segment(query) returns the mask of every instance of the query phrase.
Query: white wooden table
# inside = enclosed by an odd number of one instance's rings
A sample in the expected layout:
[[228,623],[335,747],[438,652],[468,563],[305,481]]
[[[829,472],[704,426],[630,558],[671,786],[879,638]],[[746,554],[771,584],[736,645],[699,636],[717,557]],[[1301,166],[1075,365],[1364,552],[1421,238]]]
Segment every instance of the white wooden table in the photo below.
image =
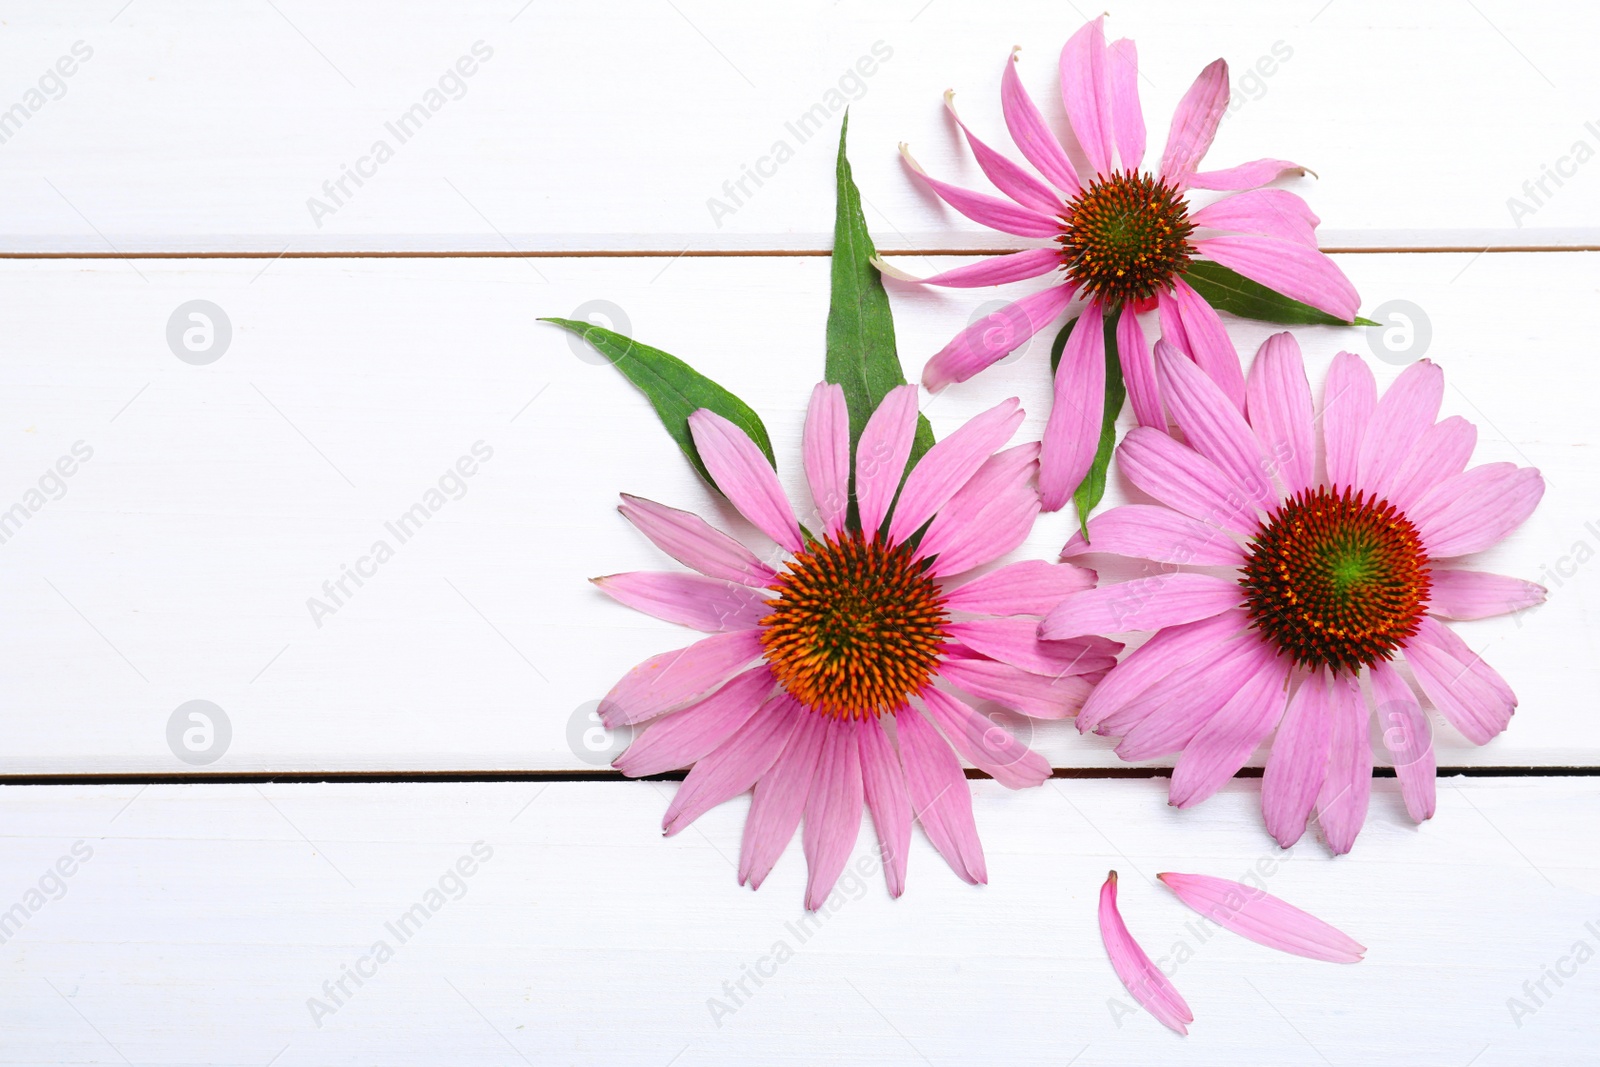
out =
[[[10,5],[0,27],[0,295],[6,326],[0,385],[0,577],[9,623],[1,629],[0,1063],[268,1064],[639,1063],[1584,1064],[1600,1038],[1600,726],[1600,475],[1595,310],[1600,274],[1600,71],[1592,61],[1600,16],[1590,5],[1341,0],[1282,3],[1139,2],[1113,12],[1112,31],[1137,38],[1153,131],[1204,62],[1228,57],[1239,94],[1211,158],[1292,157],[1321,174],[1299,181],[1369,312],[1395,300],[1421,310],[1450,385],[1444,406],[1480,424],[1479,458],[1538,464],[1550,488],[1534,518],[1480,565],[1550,585],[1548,605],[1459,629],[1515,686],[1523,702],[1508,733],[1480,750],[1439,725],[1440,811],[1414,829],[1386,778],[1355,852],[1335,861],[1311,838],[1284,855],[1261,828],[1255,777],[1188,813],[1168,808],[1159,769],[1129,779],[1107,744],[1057,723],[1032,735],[1063,776],[1023,794],[972,783],[992,882],[965,887],[918,836],[906,896],[891,902],[876,875],[845,883],[844,904],[803,929],[798,841],[756,895],[734,884],[744,802],[723,806],[671,841],[656,829],[675,782],[624,782],[605,768],[620,739],[595,733],[589,712],[622,670],[685,636],[604,599],[583,578],[662,563],[613,510],[619,490],[733,518],[698,482],[629,385],[538,315],[589,315],[692,361],[761,411],[793,487],[803,403],[821,368],[837,101],[851,100],[851,158],[880,247],[926,273],[1005,241],[943,210],[906,178],[893,147],[905,139],[933,172],[975,179],[939,100],[953,86],[968,121],[998,131],[997,78],[1014,43],[1033,95],[1055,110],[1055,52],[1081,19],[1069,3],[791,3],[781,17],[724,0],[630,0],[605,6],[502,2],[80,0]],[[1273,888],[1370,946],[1361,966],[1314,964],[1223,936],[1201,940],[1152,876],[1170,868],[1235,877],[1267,863]],[[1120,869],[1128,921],[1155,952],[1193,950],[1175,978],[1199,1019],[1185,1040],[1128,1007],[1094,928],[1094,897],[1108,867]],[[1009,395],[1022,397],[1033,437],[1046,416],[1045,338],[1011,362],[926,404],[938,432]],[[895,291],[901,352],[911,374],[992,294]],[[182,361],[168,343],[169,319],[196,299],[220,308],[231,335],[212,363]],[[437,488],[443,501],[420,530],[335,603],[327,592],[396,518]],[[201,699],[228,729],[186,762],[168,738],[175,709]],[[1364,330],[1302,330],[1315,382],[1340,347],[1376,355]],[[402,943],[385,927],[444,879],[445,905]],[[1052,556],[1071,528],[1064,513],[1044,518],[1018,556]],[[433,90],[440,105],[398,138],[388,130]],[[829,124],[802,140],[793,123],[821,104]],[[1229,321],[1244,352],[1270,331]]]

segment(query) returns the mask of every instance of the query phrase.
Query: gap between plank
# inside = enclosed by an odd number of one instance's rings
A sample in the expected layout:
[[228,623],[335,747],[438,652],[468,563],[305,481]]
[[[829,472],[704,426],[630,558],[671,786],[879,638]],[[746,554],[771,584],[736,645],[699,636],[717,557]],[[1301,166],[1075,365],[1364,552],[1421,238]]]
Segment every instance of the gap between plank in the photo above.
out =
[[[70,252],[0,252],[0,260],[133,260],[256,259],[486,259],[685,258],[830,257],[831,249],[668,250],[645,249],[641,250],[513,250],[409,251],[250,251]],[[1369,254],[1463,254],[1600,252],[1600,245],[1512,245],[1484,247],[1451,245],[1419,246],[1386,247],[1325,247],[1318,250],[1328,254],[1354,255]],[[1008,254],[1021,249],[1009,248],[920,248],[879,250],[883,256],[979,256]]]

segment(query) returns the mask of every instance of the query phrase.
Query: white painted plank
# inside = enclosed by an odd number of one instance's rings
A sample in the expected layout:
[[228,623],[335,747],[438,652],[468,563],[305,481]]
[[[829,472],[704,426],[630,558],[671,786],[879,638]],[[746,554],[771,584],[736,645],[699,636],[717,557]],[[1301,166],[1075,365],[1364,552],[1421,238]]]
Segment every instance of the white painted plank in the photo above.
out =
[[[731,0],[566,5],[490,0],[465,2],[209,4],[194,0],[105,0],[15,8],[0,39],[0,111],[21,107],[1,129],[0,251],[633,250],[827,248],[833,210],[831,167],[838,117],[851,97],[853,161],[882,248],[972,249],[1006,241],[942,209],[902,170],[894,145],[908,140],[929,169],[954,180],[983,184],[939,103],[950,87],[981,135],[1005,143],[996,95],[1010,47],[1024,45],[1025,82],[1061,127],[1055,56],[1081,18],[1070,6],[1036,0],[971,5],[945,0],[898,0],[866,10],[814,0],[765,10]],[[1337,0],[1333,4],[1164,0],[1116,10],[1110,31],[1137,39],[1150,142],[1160,147],[1174,104],[1207,61],[1225,56],[1236,75],[1236,100],[1210,158],[1227,165],[1267,155],[1298,160],[1322,175],[1296,183],[1324,220],[1323,242],[1336,247],[1599,244],[1600,75],[1589,53],[1600,19],[1593,5]],[[387,127],[433,92],[437,109],[403,137]],[[348,168],[364,169],[363,183],[324,193]],[[819,134],[798,124],[813,107],[826,126]],[[750,167],[770,176],[729,193]],[[313,196],[333,211],[312,217]],[[376,163],[380,140],[393,156]]]
[[[11,353],[0,366],[0,512],[21,501],[80,440],[94,455],[0,547],[0,581],[11,624],[0,630],[0,704],[7,708],[6,773],[185,770],[167,743],[168,718],[186,701],[214,701],[231,721],[231,742],[209,770],[460,769],[594,769],[608,757],[585,746],[591,706],[630,665],[696,636],[609,602],[584,579],[625,570],[674,567],[613,510],[624,490],[700,511],[751,535],[696,479],[637,392],[537,315],[570,315],[591,298],[616,302],[635,336],[688,359],[744,397],[767,419],[790,492],[805,500],[797,450],[804,401],[821,368],[827,260],[824,258],[393,261],[8,262],[0,266]],[[1533,519],[1480,565],[1552,585],[1551,602],[1521,616],[1462,625],[1461,631],[1516,687],[1523,705],[1507,734],[1481,750],[1439,727],[1441,765],[1600,765],[1594,567],[1600,494],[1591,403],[1600,386],[1588,328],[1574,313],[1600,287],[1600,255],[1564,254],[1352,255],[1341,260],[1371,304],[1408,298],[1431,316],[1431,348],[1450,380],[1445,408],[1480,423],[1479,460],[1531,462],[1544,469],[1550,490]],[[1029,410],[1018,439],[1037,438],[1046,419],[1046,338],[1017,359],[925,402],[938,433],[1012,394]],[[986,296],[896,292],[903,355],[913,374]],[[168,316],[197,297],[227,309],[232,346],[206,367],[182,363],[166,345]],[[405,544],[387,530],[480,442],[494,454]],[[1032,738],[1057,766],[1118,766],[1110,747],[1061,723],[1039,725]],[[396,554],[319,625],[307,604],[382,539]],[[1368,352],[1363,330],[1302,330],[1314,383],[1341,345]],[[1018,557],[1054,557],[1073,524],[1064,513],[1043,518]],[[1268,328],[1239,324],[1235,332],[1250,353]],[[1374,361],[1382,381],[1399,367]]]
[[[1600,948],[1600,856],[1592,834],[1572,832],[1600,818],[1600,789],[1592,779],[1454,780],[1442,788],[1438,818],[1412,830],[1390,783],[1379,783],[1369,824],[1352,855],[1331,861],[1314,841],[1283,854],[1261,830],[1256,783],[1236,783],[1197,811],[1170,810],[1159,782],[1059,780],[1021,794],[975,782],[976,814],[992,878],[982,889],[960,884],[918,832],[913,839],[906,896],[888,899],[866,826],[834,907],[803,926],[804,859],[795,841],[759,893],[738,888],[734,872],[746,802],[728,803],[673,840],[656,830],[673,785],[641,783],[307,786],[10,787],[0,791],[4,904],[23,903],[1,943],[0,1063],[398,1064],[901,1064],[995,1062],[1466,1065],[1489,1067],[1587,1063],[1600,1002],[1600,962],[1574,963],[1575,945]],[[1336,924],[1369,948],[1365,962],[1344,967],[1280,954],[1222,932],[1201,940],[1198,920],[1152,879],[1173,868],[1239,879],[1258,869],[1270,891]],[[1152,955],[1167,961],[1197,1020],[1183,1040],[1132,1007],[1106,961],[1095,922],[1095,896],[1108,868],[1119,869],[1124,918]],[[402,940],[388,927],[441,886],[437,907]],[[360,987],[347,978],[337,1005],[323,988],[359,965],[368,975]],[[393,952],[380,966],[371,954],[380,940]],[[747,967],[768,973],[760,987],[744,978]],[[64,856],[71,877],[47,877]],[[1536,1005],[1523,984],[1544,981]],[[1512,997],[1534,1010],[1514,1019]]]

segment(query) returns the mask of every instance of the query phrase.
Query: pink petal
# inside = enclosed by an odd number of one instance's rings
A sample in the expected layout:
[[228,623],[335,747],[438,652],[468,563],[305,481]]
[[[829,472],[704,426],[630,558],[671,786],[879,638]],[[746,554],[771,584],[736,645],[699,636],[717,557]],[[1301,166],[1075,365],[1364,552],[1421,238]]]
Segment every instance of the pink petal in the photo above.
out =
[[843,390],[839,385],[823,382],[815,385],[808,409],[803,434],[803,453],[806,476],[826,534],[834,537],[845,527],[849,505],[850,457],[849,417]]
[[1105,722],[1107,731],[1123,731],[1123,737],[1117,748],[1119,757],[1130,762],[1160,757],[1181,751],[1195,736],[1276,653],[1253,633],[1246,632],[1228,641],[1194,669],[1173,672]]
[[921,695],[931,717],[955,749],[971,764],[989,774],[1007,788],[1018,789],[1037,786],[1050,777],[1051,769],[1047,760],[1018,740],[999,723],[980,714],[964,702],[936,688],[929,687]]
[[986,316],[964,329],[928,361],[922,373],[923,385],[935,392],[954,382],[965,381],[1022,345],[1031,337],[1049,325],[1071,301],[1075,288],[1067,284],[1056,284],[1021,299]]
[[699,409],[689,416],[688,422],[698,452],[717,485],[745,518],[789,552],[800,552],[802,544],[799,526],[776,473],[760,449],[743,430],[725,418],[707,409]]
[[1290,496],[1312,486],[1314,470],[1313,406],[1301,351],[1292,334],[1286,331],[1270,336],[1259,349],[1247,382],[1247,415],[1252,428]]
[[1158,295],[1158,313],[1164,339],[1192,358],[1235,404],[1243,412],[1245,401],[1244,379],[1237,352],[1216,311],[1180,276],[1174,280],[1172,291]]
[[1388,662],[1380,660],[1372,665],[1369,672],[1378,728],[1399,782],[1405,807],[1412,820],[1419,823],[1433,817],[1436,805],[1436,761],[1429,723],[1411,689]]
[[1077,724],[1080,731],[1086,732],[1180,668],[1208,656],[1224,642],[1240,633],[1249,622],[1248,616],[1236,610],[1199,622],[1163,629],[1131,653],[1098,684],[1078,716]]
[[855,488],[862,529],[871,537],[881,528],[900,484],[912,446],[918,414],[918,395],[916,385],[905,385],[891,389],[870,417],[857,443],[855,459]]
[[595,578],[592,582],[613,599],[657,618],[713,633],[753,628],[770,612],[769,601],[758,591],[746,586],[697,575],[677,572],[627,572]]
[[1101,889],[1099,901],[1099,923],[1102,940],[1114,970],[1127,990],[1163,1025],[1182,1035],[1187,1035],[1187,1025],[1193,1022],[1193,1014],[1169,979],[1160,971],[1129,933],[1117,907],[1117,874],[1112,870]]
[[1360,358],[1348,352],[1340,352],[1334,357],[1324,387],[1323,432],[1328,479],[1334,489],[1355,488],[1361,445],[1376,403],[1376,385],[1371,371]]
[[1474,744],[1486,744],[1506,728],[1517,706],[1516,699],[1499,675],[1437,621],[1424,616],[1417,632],[1402,650],[1423,692],[1446,719]]
[[1076,593],[1062,601],[1042,622],[1039,633],[1049,641],[1094,634],[1155,630],[1206,619],[1240,605],[1244,597],[1237,581],[1196,573],[1180,572],[1161,574]]
[[1027,443],[995,454],[966,484],[937,515],[919,544],[919,557],[934,559],[929,572],[940,577],[957,574],[992,561],[1019,546],[1031,531],[1039,510],[1038,492],[1030,482],[1037,468],[1038,443]]
[[731,537],[713,528],[698,516],[641,498],[624,494],[618,510],[656,545],[670,556],[710,577],[724,579],[759,588],[771,584],[776,578],[775,572]]
[[1021,206],[1006,200],[954,186],[929,176],[910,154],[903,143],[900,148],[901,156],[910,169],[948,205],[970,219],[993,229],[1023,237],[1052,238],[1061,232],[1061,223],[1056,219],[1035,209]]
[[1138,427],[1128,432],[1116,454],[1123,472],[1134,485],[1160,502],[1197,520],[1227,529],[1244,536],[1252,536],[1260,529],[1260,522],[1245,493],[1214,463],[1160,431],[1145,427]]
[[1061,199],[1050,187],[1004,156],[995,151],[975,136],[957,114],[953,104],[953,90],[945,93],[945,107],[964,134],[982,171],[1002,192],[1022,206],[1040,211],[1052,216],[1059,215],[1065,207]]
[[1315,230],[1320,221],[1302,198],[1288,191],[1276,189],[1257,189],[1226,197],[1191,214],[1191,220],[1196,226],[1256,234],[1293,242],[1311,249],[1317,249]]
[[1480,465],[1439,484],[1407,513],[1417,527],[1429,556],[1440,558],[1455,557],[1477,552],[1497,544],[1527,519],[1544,494],[1544,482],[1537,468],[1518,468],[1507,462]]
[[1067,564],[1052,564],[1042,560],[1026,560],[1002,567],[945,592],[945,605],[949,610],[994,615],[1044,615],[1069,593],[1093,587],[1097,574],[1092,570]]
[[1429,428],[1411,451],[1393,479],[1388,500],[1402,511],[1409,512],[1421,498],[1445,480],[1464,471],[1475,447],[1477,434],[1476,427],[1460,416],[1450,416]]
[[1290,161],[1271,159],[1261,159],[1227,169],[1193,173],[1187,183],[1189,188],[1213,190],[1238,190],[1252,188],[1266,184],[1284,176],[1300,176],[1306,174],[1306,168]]
[[826,902],[851,854],[859,833],[864,801],[864,788],[855,723],[834,718],[828,724],[815,778],[805,806],[805,823],[802,839],[808,866],[806,908],[815,911]]
[[674,835],[710,809],[750,789],[771,767],[786,745],[802,714],[808,714],[787,694],[779,692],[726,742],[696,763],[674,796],[663,819],[663,831],[668,836]]
[[1306,677],[1289,701],[1273,742],[1263,775],[1262,806],[1267,830],[1283,848],[1290,848],[1303,834],[1327,773],[1331,737],[1329,684],[1326,672],[1318,670]]
[[1304,957],[1338,963],[1356,963],[1363,958],[1365,948],[1336,928],[1260,889],[1237,882],[1203,875],[1163,872],[1156,876],[1188,906],[1225,928],[1265,946]]
[[1204,257],[1215,261],[1281,294],[1302,302],[1348,322],[1355,318],[1359,307],[1359,295],[1341,269],[1324,253],[1296,242],[1252,235],[1226,235],[1194,240],[1194,245]]
[[1017,399],[1013,397],[969,420],[926,453],[907,477],[895,505],[889,529],[889,539],[894,542],[907,540],[927,523],[1010,438],[1023,421],[1024,414]]
[[978,656],[1016,667],[1033,674],[1054,677],[1069,675],[1085,675],[1113,667],[1122,644],[1097,635],[1060,641],[1044,640],[1038,636],[1038,621],[1031,617],[983,618],[946,623],[947,636]]
[[1136,45],[1133,40],[1124,38],[1110,43],[1107,65],[1110,79],[1113,123],[1116,144],[1121,170],[1139,171],[1145,150],[1146,134],[1138,92],[1138,66]]
[[1407,367],[1377,402],[1363,438],[1358,460],[1356,483],[1369,493],[1386,500],[1401,466],[1427,430],[1434,425],[1443,396],[1444,382],[1442,371],[1430,361],[1422,360]]
[[1075,197],[1082,189],[1077,175],[1063,148],[1022,86],[1016,68],[1016,53],[1021,49],[1015,48],[1007,62],[1002,81],[1002,109],[1009,133],[1025,158],[1054,185],[1069,196]]
[[1085,541],[1080,533],[1075,532],[1061,553],[1064,559],[1090,553],[1111,553],[1123,556],[1182,565],[1243,567],[1245,554],[1239,543],[1222,530],[1165,507],[1150,505],[1123,505],[1095,515],[1088,523],[1089,541]]
[[1102,309],[1097,301],[1086,304],[1067,342],[1054,379],[1054,399],[1043,438],[1039,478],[1043,508],[1048,511],[1058,510],[1066,503],[1089,470],[1097,448],[1104,415],[1105,361]]
[[1458,620],[1471,620],[1512,613],[1543,603],[1549,591],[1543,586],[1518,579],[1484,572],[1433,567],[1431,574],[1431,587],[1428,611],[1437,616]]
[[1167,406],[1190,446],[1228,473],[1233,483],[1244,489],[1257,506],[1270,510],[1279,502],[1270,480],[1271,465],[1241,412],[1212,380],[1191,361],[1163,339],[1154,344],[1158,377]]
[[1329,766],[1316,803],[1323,835],[1335,855],[1349,852],[1365,820],[1370,796],[1372,772],[1372,755],[1368,734],[1368,709],[1360,692],[1358,679],[1352,675],[1330,675],[1327,707],[1330,726]]
[[1281,656],[1266,661],[1194,736],[1186,745],[1174,768],[1169,789],[1169,802],[1180,809],[1189,807],[1211,796],[1235,775],[1275,726],[1283,714],[1287,700],[1285,689],[1292,663]]
[[896,712],[896,722],[908,793],[913,811],[933,844],[958,876],[969,884],[984,884],[988,881],[986,867],[972,812],[970,790],[959,762],[947,743],[921,715],[907,706]]
[[1064,46],[1059,63],[1062,96],[1069,122],[1096,176],[1110,175],[1113,168],[1112,100],[1102,19],[1096,18],[1077,31]]
[[1228,104],[1230,94],[1228,68],[1225,60],[1217,59],[1203,69],[1180,102],[1174,113],[1162,161],[1158,173],[1162,179],[1180,188],[1187,187],[1190,178],[1209,149]]
[[1128,397],[1139,425],[1165,430],[1166,424],[1150,346],[1138,321],[1138,317],[1131,308],[1125,308],[1117,322],[1116,335],[1119,361]]
[[826,729],[826,721],[822,715],[801,714],[787,743],[768,771],[757,781],[744,828],[738,871],[738,883],[759,889],[798,828],[814,779]]
[[751,718],[771,693],[776,683],[769,669],[763,665],[740,675],[708,697],[682,710],[651,722],[612,765],[628,777],[642,777],[690,766],[721,745]]
[[882,274],[898,280],[945,287],[972,288],[999,285],[1033,278],[1050,272],[1062,266],[1062,261],[1058,248],[1045,247],[986,257],[980,261],[924,278],[918,278],[902,271],[885,261],[876,258],[872,261]]
[[743,630],[705,638],[685,648],[656,655],[632,668],[601,701],[598,713],[608,728],[637,723],[698,701],[764,652],[758,630]]
[[1042,676],[1004,663],[982,658],[945,659],[939,669],[939,676],[951,684],[980,699],[992,700],[1030,717],[1046,719],[1060,719],[1070,717],[1080,709],[1092,687],[1087,681],[1075,676]]
[[904,890],[912,818],[910,802],[900,759],[886,736],[880,718],[861,721],[858,736],[865,799],[876,829],[887,886],[891,897],[898,898]]

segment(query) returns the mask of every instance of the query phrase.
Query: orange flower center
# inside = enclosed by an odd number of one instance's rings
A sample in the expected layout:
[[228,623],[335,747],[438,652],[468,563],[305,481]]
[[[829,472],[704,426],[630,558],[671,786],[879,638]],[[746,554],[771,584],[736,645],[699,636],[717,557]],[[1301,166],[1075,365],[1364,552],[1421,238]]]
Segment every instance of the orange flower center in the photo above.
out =
[[1067,276],[1090,295],[1101,297],[1112,306],[1145,301],[1171,288],[1172,279],[1182,272],[1196,250],[1187,241],[1195,226],[1189,219],[1187,202],[1176,188],[1149,175],[1132,172],[1118,172],[1088,184],[1062,214],[1063,230],[1057,238]]
[[805,706],[832,716],[864,718],[895,710],[928,684],[940,659],[947,617],[939,586],[907,544],[890,545],[850,532],[812,544],[795,557],[771,587],[779,594],[760,628],[767,661],[782,687]]

